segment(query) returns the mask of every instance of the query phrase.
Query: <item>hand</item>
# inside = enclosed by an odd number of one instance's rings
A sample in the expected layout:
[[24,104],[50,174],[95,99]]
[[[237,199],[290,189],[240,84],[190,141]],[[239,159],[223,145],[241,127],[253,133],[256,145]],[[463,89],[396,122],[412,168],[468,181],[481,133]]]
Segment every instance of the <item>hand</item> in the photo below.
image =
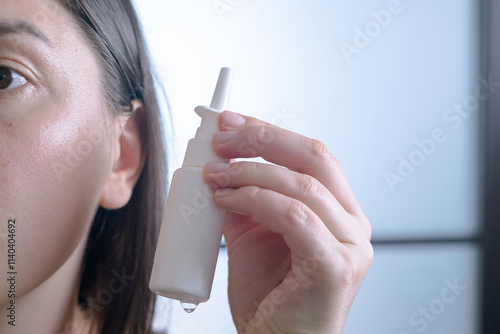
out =
[[371,228],[351,190],[342,167],[322,143],[250,117],[224,111],[218,120],[221,132],[213,136],[213,149],[219,156],[231,159],[238,158],[261,157],[275,165],[250,162],[234,162],[230,164],[206,164],[204,171],[205,180],[215,191],[215,202],[228,211],[224,225],[224,231],[229,257],[229,301],[233,318],[239,333],[341,333],[351,305],[372,261],[373,251],[370,241]]

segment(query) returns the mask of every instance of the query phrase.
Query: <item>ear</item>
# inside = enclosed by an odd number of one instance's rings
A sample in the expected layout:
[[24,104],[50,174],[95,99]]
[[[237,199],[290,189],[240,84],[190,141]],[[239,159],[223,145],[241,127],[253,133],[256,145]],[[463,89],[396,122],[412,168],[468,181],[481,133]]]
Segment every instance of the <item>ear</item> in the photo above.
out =
[[114,138],[117,144],[113,154],[113,164],[111,173],[103,188],[99,204],[106,209],[118,209],[126,205],[132,196],[133,189],[141,173],[145,160],[146,153],[143,149],[141,138],[141,130],[143,129],[144,111],[142,102],[138,100],[132,100],[131,102],[133,109],[128,115],[119,115],[116,124]]

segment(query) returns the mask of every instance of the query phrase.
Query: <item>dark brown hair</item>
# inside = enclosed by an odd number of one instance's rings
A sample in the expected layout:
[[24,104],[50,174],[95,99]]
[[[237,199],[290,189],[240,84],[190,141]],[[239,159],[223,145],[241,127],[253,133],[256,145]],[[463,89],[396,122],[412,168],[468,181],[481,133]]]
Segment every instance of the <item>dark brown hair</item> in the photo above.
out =
[[79,303],[87,312],[101,333],[131,333],[135,334],[150,333],[155,300],[155,295],[149,291],[148,285],[166,192],[166,156],[162,122],[150,64],[144,40],[134,8],[129,0],[61,0],[72,14],[79,28],[87,39],[95,52],[103,73],[102,88],[111,108],[120,112],[130,111],[130,101],[134,99],[142,100],[144,107],[144,113],[140,115],[140,122],[142,146],[147,155],[144,167],[128,204],[119,210],[98,209],[92,224],[82,265],[82,275],[79,294]]

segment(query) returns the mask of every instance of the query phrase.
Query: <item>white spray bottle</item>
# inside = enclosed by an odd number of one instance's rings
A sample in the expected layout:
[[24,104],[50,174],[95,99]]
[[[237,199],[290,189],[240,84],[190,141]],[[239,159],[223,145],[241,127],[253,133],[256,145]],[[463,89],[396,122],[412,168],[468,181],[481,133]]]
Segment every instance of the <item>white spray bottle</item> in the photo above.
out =
[[207,301],[210,296],[222,234],[223,221],[226,212],[215,204],[212,191],[206,184],[202,175],[204,165],[209,162],[229,162],[229,160],[218,157],[212,150],[212,135],[219,132],[218,121],[219,112],[227,108],[232,76],[230,68],[222,68],[219,77],[210,107],[199,106],[194,109],[203,120],[194,137],[189,141],[182,167],[174,172],[166,205],[161,229],[159,237],[149,286],[150,290],[159,295],[170,298],[180,300],[182,305],[186,312],[191,313],[199,303]]

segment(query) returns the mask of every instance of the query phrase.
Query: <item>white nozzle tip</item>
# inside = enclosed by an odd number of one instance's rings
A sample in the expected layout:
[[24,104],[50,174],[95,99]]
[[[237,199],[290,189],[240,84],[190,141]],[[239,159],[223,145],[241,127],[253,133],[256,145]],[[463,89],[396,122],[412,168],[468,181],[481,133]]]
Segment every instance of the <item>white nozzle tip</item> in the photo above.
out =
[[219,111],[225,110],[227,108],[229,97],[232,78],[232,70],[226,67],[222,67],[220,72],[215,91],[211,102],[210,107]]

